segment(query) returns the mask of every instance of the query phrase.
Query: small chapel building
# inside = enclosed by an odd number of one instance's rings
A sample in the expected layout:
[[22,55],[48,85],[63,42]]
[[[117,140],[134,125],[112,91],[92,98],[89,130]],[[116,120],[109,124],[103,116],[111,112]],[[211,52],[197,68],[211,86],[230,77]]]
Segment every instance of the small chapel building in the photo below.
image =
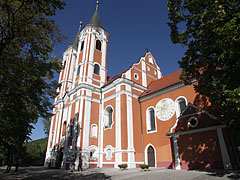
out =
[[63,53],[63,68],[58,79],[61,87],[56,90],[58,94],[54,102],[53,117],[52,115],[45,162],[45,166],[60,167],[67,169],[74,163],[77,170],[80,160],[83,168],[103,167],[118,168],[118,164],[127,164],[128,168],[136,168],[143,164],[147,164],[153,167],[164,167],[176,169],[229,169],[234,168],[236,164],[228,133],[225,125],[220,123],[209,105],[207,98],[201,96],[195,92],[193,84],[198,83],[193,80],[192,85],[184,85],[179,78],[181,70],[168,75],[164,77],[155,59],[151,53],[147,52],[138,62],[114,77],[107,77],[107,48],[110,35],[103,27],[97,9],[87,25],[78,31],[73,41]]

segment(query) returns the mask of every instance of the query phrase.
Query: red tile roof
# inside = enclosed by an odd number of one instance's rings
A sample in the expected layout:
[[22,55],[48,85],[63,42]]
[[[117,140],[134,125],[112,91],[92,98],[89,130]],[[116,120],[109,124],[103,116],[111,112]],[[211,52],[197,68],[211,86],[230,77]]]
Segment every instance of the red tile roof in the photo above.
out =
[[125,70],[119,74],[113,77],[109,77],[108,75],[107,80],[107,81],[105,85],[102,87],[104,87],[111,83],[115,80],[121,77],[123,73],[127,72],[131,67]]
[[162,78],[151,82],[148,87],[146,91],[144,91],[140,97],[141,97],[151,94],[167,87],[175,84],[179,82],[181,82],[181,79],[180,81],[179,77],[181,73],[181,70],[179,70],[175,72],[164,77],[162,77]]

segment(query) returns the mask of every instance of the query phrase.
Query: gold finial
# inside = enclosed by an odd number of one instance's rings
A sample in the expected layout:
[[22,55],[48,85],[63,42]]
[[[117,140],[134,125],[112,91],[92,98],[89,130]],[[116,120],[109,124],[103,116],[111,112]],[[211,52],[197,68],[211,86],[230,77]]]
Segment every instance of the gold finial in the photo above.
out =
[[99,1],[97,0],[96,3],[96,10],[98,10],[99,5]]

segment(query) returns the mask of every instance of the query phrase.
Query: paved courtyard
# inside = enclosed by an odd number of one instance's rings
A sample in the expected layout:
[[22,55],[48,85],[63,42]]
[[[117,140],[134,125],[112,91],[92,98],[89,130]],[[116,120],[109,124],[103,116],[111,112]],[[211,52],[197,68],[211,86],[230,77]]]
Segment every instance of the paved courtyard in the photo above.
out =
[[106,168],[100,169],[96,168],[85,170],[81,172],[76,171],[72,172],[68,170],[54,169],[49,169],[42,167],[32,167],[22,168],[20,166],[19,172],[14,172],[14,167],[9,174],[4,173],[5,168],[0,167],[0,179],[3,180],[62,180],[92,179],[101,180],[106,179],[121,180],[125,179],[148,180],[162,179],[163,180],[216,180],[220,179],[221,180],[231,180],[240,179],[240,171],[230,171],[226,172],[222,171],[213,171],[209,172],[203,171],[179,171],[162,168],[151,168],[150,171],[145,171],[143,172],[138,169],[130,169],[122,171],[118,169],[114,169]]

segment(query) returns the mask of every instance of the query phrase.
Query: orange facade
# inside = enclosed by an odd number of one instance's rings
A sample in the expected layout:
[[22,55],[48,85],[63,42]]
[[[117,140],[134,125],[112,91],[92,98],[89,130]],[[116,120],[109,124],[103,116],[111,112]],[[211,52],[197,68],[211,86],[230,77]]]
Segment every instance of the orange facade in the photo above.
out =
[[103,29],[97,10],[87,25],[77,33],[76,37],[69,47],[63,52],[63,60],[64,68],[60,74],[59,82],[62,86],[57,90],[59,95],[55,98],[53,115],[51,122],[46,158],[46,163],[50,162],[52,166],[60,166],[68,169],[73,162],[77,168],[81,160],[83,168],[100,167],[113,167],[117,168],[119,164],[127,164],[129,168],[135,168],[142,164],[148,164],[153,167],[165,167],[179,169],[209,169],[220,168],[231,169],[235,164],[229,139],[224,125],[219,122],[211,110],[207,99],[195,93],[193,85],[185,85],[179,80],[180,70],[167,76],[163,77],[159,67],[151,53],[147,52],[138,62],[118,75],[111,78],[107,76],[107,45],[110,35]]

